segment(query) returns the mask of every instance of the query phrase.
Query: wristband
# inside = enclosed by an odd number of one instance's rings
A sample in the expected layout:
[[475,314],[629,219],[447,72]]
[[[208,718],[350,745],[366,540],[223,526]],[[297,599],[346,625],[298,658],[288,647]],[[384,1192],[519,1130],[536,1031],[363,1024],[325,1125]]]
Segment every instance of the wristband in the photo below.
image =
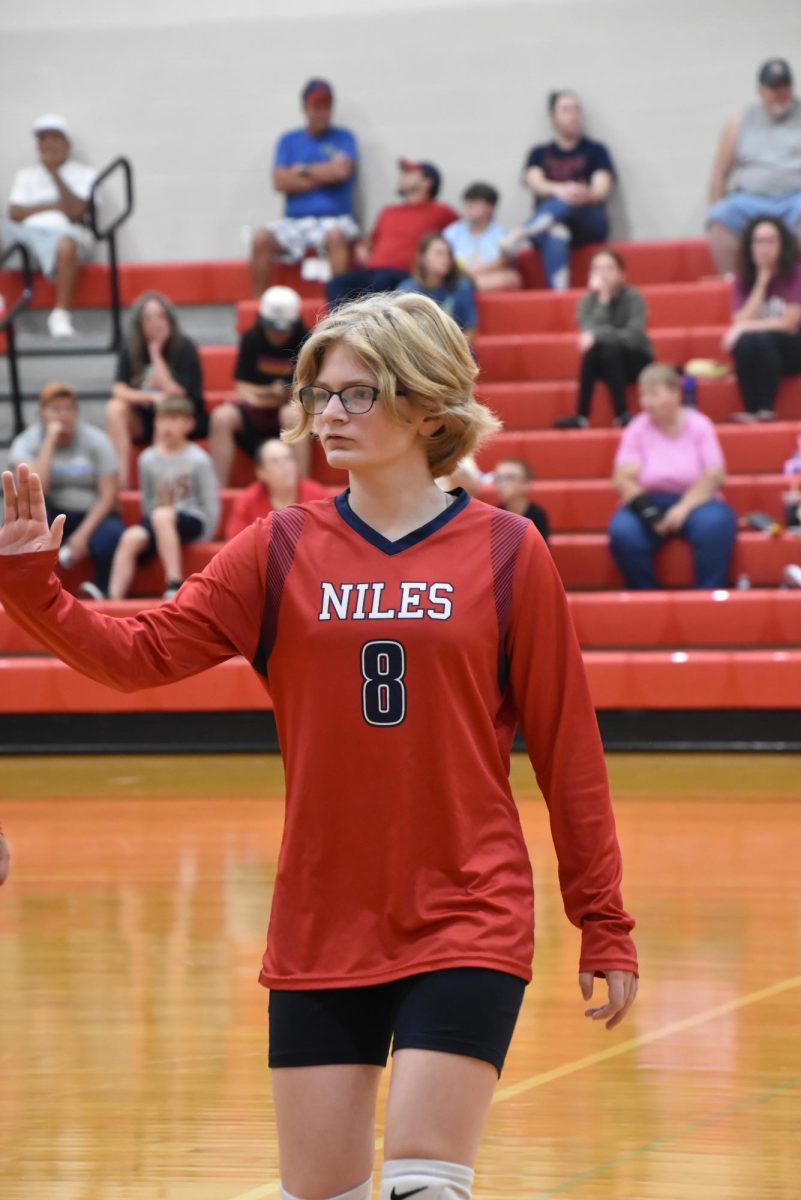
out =
[[633,512],[651,529],[661,520],[662,515],[653,498],[649,493],[645,492],[636,496],[628,503],[627,507]]

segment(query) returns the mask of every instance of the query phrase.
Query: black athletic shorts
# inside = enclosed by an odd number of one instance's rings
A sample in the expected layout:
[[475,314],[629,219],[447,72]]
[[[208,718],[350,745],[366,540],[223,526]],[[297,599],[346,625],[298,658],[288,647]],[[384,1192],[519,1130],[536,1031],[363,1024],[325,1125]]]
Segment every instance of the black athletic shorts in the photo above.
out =
[[386,1065],[389,1050],[413,1048],[447,1052],[489,1061],[501,1072],[527,984],[516,976],[491,969],[467,967],[431,971],[383,984],[345,988],[302,990],[271,989],[269,1003],[269,1065],[274,1068],[338,1064]]
[[278,408],[268,408],[249,404],[245,402],[240,402],[239,406],[242,428],[235,436],[236,443],[244,452],[255,458],[256,452],[264,441],[280,436],[281,428]]
[[[198,517],[179,511],[176,514],[176,528],[181,545],[199,540],[203,532],[203,523]],[[156,553],[156,541],[151,521],[148,516],[143,516],[138,523],[148,533],[149,539],[148,544],[138,556],[138,563],[144,563],[150,560]]]

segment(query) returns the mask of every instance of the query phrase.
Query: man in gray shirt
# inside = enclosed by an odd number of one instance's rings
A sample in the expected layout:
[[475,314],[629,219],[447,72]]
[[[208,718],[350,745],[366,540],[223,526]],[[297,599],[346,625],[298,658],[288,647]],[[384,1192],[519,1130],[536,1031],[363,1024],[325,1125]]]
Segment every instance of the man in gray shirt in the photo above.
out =
[[774,57],[763,64],[758,75],[758,91],[760,100],[728,123],[723,132],[713,167],[709,192],[711,206],[707,220],[710,249],[719,271],[726,273],[734,271],[739,233],[753,217],[770,216],[784,222],[796,236],[801,230],[801,100],[794,95],[792,70],[786,60]]
[[125,527],[117,512],[119,482],[117,459],[112,443],[104,432],[79,420],[77,394],[69,384],[52,381],[40,394],[40,420],[29,427],[14,440],[10,448],[9,465],[14,470],[24,461],[40,476],[45,494],[49,523],[60,513],[66,514],[64,538],[59,557],[63,566],[75,565],[91,556],[94,566],[94,584],[84,589],[89,596],[106,591],[113,554]]

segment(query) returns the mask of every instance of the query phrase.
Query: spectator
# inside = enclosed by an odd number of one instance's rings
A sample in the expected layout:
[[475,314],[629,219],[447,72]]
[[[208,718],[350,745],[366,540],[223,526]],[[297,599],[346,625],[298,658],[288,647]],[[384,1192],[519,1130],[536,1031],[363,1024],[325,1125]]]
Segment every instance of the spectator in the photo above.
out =
[[155,404],[165,395],[184,395],[190,400],[194,413],[193,439],[206,437],[208,424],[203,397],[202,367],[196,346],[181,330],[175,308],[167,298],[158,292],[150,291],[139,297],[132,309],[128,341],[119,354],[116,378],[111,398],[106,407],[106,426],[118,456],[122,486],[130,486],[130,444],[149,445],[153,439]]
[[369,236],[356,246],[355,255],[361,266],[334,277],[327,286],[328,301],[331,306],[364,293],[393,290],[410,272],[420,238],[427,232],[440,232],[459,217],[453,208],[436,200],[441,184],[441,173],[432,163],[400,159],[399,164],[400,174],[399,193],[403,202],[382,209]]
[[635,380],[652,358],[652,347],[645,331],[647,312],[645,301],[636,289],[626,284],[624,260],[613,249],[604,249],[597,252],[591,261],[587,292],[580,300],[577,311],[577,321],[581,331],[578,342],[581,355],[577,411],[573,416],[558,418],[555,423],[556,428],[586,428],[588,423],[595,382],[602,381],[609,390],[615,414],[614,423],[619,426],[627,424],[629,418],[626,408],[626,387]]
[[117,513],[119,482],[115,450],[105,432],[79,419],[77,394],[69,384],[51,381],[42,391],[40,397],[40,420],[15,438],[9,451],[9,465],[15,469],[23,462],[30,464],[42,480],[49,522],[62,512],[67,516],[60,556],[63,565],[75,565],[91,557],[94,567],[94,583],[82,583],[79,592],[97,598],[107,590],[112,558],[125,526]]
[[[276,286],[266,290],[260,299],[257,321],[242,336],[234,372],[236,399],[218,407],[211,413],[209,448],[220,486],[228,486],[237,444],[252,457],[265,439],[278,437],[281,429],[294,426],[296,418],[289,402],[295,359],[308,331],[301,321],[301,297],[291,288]],[[309,473],[309,449],[307,443],[299,443],[300,449],[295,451],[301,476]]]
[[351,243],[359,233],[354,216],[354,179],[358,154],[356,140],[350,130],[332,125],[333,90],[328,82],[312,78],[301,92],[306,126],[287,132],[279,139],[274,160],[273,183],[275,190],[286,195],[284,218],[254,232],[250,266],[254,295],[260,296],[270,284],[275,261],[300,262],[309,251],[328,256],[331,273],[340,274],[348,268]]
[[763,63],[758,75],[759,101],[731,120],[723,131],[713,166],[709,190],[711,206],[707,218],[710,250],[720,274],[735,270],[738,236],[749,221],[758,216],[771,217],[783,221],[796,236],[801,226],[801,102],[793,93],[793,79],[790,66],[784,59],[776,58]]
[[178,590],[183,579],[181,549],[182,544],[214,537],[219,518],[219,498],[213,466],[209,454],[188,440],[193,429],[194,415],[191,401],[186,395],[166,395],[158,399],[155,406],[155,442],[139,458],[142,516],[140,522],[123,533],[112,565],[109,593],[110,599],[120,599],[127,595],[138,563],[146,562],[157,553],[164,569],[166,584],[163,598],[170,599]]
[[316,481],[299,477],[297,459],[290,448],[277,438],[271,438],[264,442],[256,453],[256,481],[248,487],[239,491],[232,507],[225,529],[225,538],[231,539],[259,518],[266,518],[272,511],[281,509],[289,505],[302,504],[315,500],[325,499],[328,494],[327,489]]
[[510,290],[520,288],[522,284],[520,275],[511,264],[502,247],[502,240],[506,232],[505,227],[494,217],[499,198],[498,191],[490,184],[478,182],[470,185],[462,194],[464,216],[444,229],[444,235],[451,246],[459,266],[471,279],[475,287],[481,290]]
[[402,281],[398,286],[397,291],[409,291],[427,295],[455,320],[469,341],[473,340],[478,322],[478,318],[472,284],[457,265],[451,245],[443,234],[433,232],[426,234],[421,238],[415,258],[412,275]]
[[528,462],[522,459],[501,460],[494,468],[493,481],[498,495],[500,507],[507,511],[514,512],[531,520],[543,538],[547,542],[550,534],[549,521],[546,511],[540,506],[530,501],[530,486],[534,477],[533,472]]
[[548,108],[555,135],[551,142],[535,146],[528,156],[524,178],[535,199],[534,214],[523,227],[510,233],[504,241],[504,247],[509,253],[533,242],[540,253],[548,286],[554,290],[570,287],[570,246],[605,241],[608,235],[608,219],[605,206],[615,180],[615,172],[611,157],[605,145],[587,138],[583,133],[581,104],[575,93],[566,89],[550,93]]
[[726,476],[723,455],[712,421],[696,410],[682,407],[681,377],[673,367],[652,363],[640,375],[640,402],[643,410],[626,428],[616,455],[613,480],[623,502],[609,524],[610,550],[629,588],[640,590],[659,587],[653,568],[654,553],[667,537],[680,536],[691,544],[695,588],[724,588],[736,534],[736,514],[718,494]]
[[55,306],[48,316],[48,331],[52,338],[69,338],[75,336],[71,313],[73,297],[81,263],[90,257],[94,243],[93,235],[85,224],[90,194],[96,177],[93,169],[70,158],[71,146],[70,134],[64,118],[55,114],[47,114],[36,121],[33,127],[40,161],[37,165],[19,170],[14,178],[9,200],[9,219],[0,218],[0,249],[16,241],[27,247],[34,266],[55,282]]
[[782,377],[801,374],[801,267],[797,242],[784,223],[774,217],[756,217],[745,226],[740,241],[739,265],[732,292],[733,323],[723,336],[723,347],[733,355],[744,411],[732,414],[731,420],[742,422],[775,420],[774,404]]

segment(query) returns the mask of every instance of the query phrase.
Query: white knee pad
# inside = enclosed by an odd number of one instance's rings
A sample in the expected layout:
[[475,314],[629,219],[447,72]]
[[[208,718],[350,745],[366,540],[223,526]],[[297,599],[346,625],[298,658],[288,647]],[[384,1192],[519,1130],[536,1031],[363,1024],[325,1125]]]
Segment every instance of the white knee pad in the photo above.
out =
[[416,1197],[420,1200],[470,1200],[474,1171],[465,1165],[429,1159],[398,1159],[386,1161],[383,1165],[380,1190],[380,1200],[401,1200]]
[[[329,1198],[327,1200],[370,1200],[371,1188],[372,1180],[369,1178],[363,1183],[348,1191]],[[300,1200],[300,1198],[287,1191],[281,1184],[280,1186],[280,1200]]]

